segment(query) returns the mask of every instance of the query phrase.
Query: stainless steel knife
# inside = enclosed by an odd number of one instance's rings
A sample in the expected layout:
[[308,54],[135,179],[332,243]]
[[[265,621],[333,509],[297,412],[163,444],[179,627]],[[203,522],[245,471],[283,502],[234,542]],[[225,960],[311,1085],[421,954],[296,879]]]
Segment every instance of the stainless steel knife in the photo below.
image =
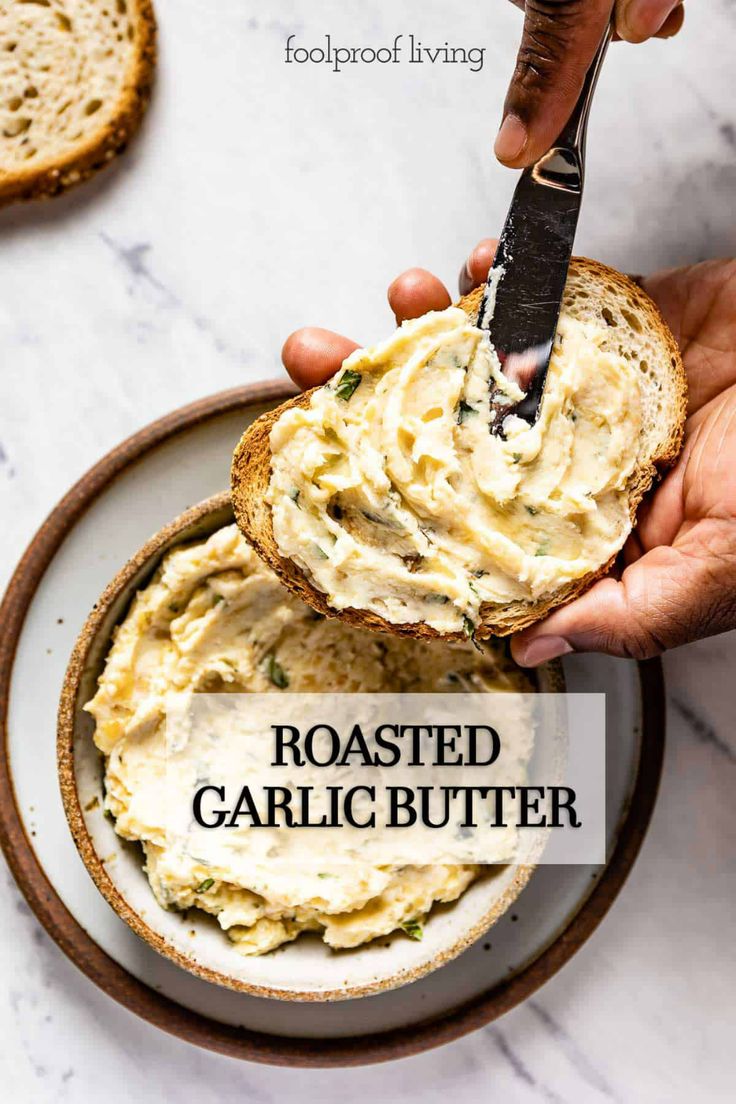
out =
[[523,171],[514,194],[479,311],[477,326],[488,331],[505,374],[516,381],[527,394],[517,405],[499,411],[492,431],[502,432],[503,416],[513,412],[533,424],[539,411],[572,251],[583,191],[586,135],[589,111],[597,80],[612,34],[610,25],[589,68],[577,105],[554,146],[538,162]]

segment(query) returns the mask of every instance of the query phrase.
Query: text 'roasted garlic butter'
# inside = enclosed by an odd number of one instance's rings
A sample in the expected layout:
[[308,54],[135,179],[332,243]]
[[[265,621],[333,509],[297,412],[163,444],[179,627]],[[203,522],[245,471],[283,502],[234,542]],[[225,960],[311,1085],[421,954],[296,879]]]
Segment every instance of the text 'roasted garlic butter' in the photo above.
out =
[[[136,598],[115,636],[95,697],[86,707],[96,721],[94,740],[105,757],[106,807],[120,836],[143,844],[149,881],[160,905],[179,909],[198,908],[214,915],[242,954],[264,953],[308,930],[318,932],[331,947],[352,947],[400,928],[416,938],[423,918],[436,901],[449,902],[459,897],[479,872],[475,865],[335,864],[328,852],[315,868],[290,868],[259,860],[256,834],[243,835],[236,865],[205,863],[167,824],[162,796],[167,790],[166,708],[170,696],[182,693],[429,693],[484,692],[531,689],[522,672],[491,647],[477,652],[470,642],[444,643],[418,641],[361,631],[318,615],[284,588],[248,545],[234,524],[201,542],[169,552],[151,583]],[[191,803],[192,793],[183,791],[175,796],[182,808]]]
[[513,405],[523,393],[502,375],[493,346],[461,309],[453,307],[404,323],[387,342],[351,355],[334,381],[314,392],[307,407],[287,409],[271,431],[272,470],[268,496],[278,551],[301,568],[334,609],[368,609],[394,624],[423,622],[441,633],[473,632],[484,603],[501,606],[514,601],[536,601],[604,565],[620,549],[631,527],[626,485],[637,463],[642,418],[638,372],[624,357],[606,348],[605,327],[562,314],[550,363],[541,413],[534,427],[512,415],[506,416],[503,436],[490,433],[491,403]]

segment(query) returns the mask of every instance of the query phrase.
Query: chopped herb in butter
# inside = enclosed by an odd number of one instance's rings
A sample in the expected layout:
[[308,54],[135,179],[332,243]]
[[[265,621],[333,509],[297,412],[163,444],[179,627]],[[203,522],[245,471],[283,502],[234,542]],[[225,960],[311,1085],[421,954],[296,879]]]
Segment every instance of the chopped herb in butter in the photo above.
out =
[[348,369],[342,375],[335,388],[335,392],[338,398],[348,402],[360,384],[362,380],[361,374]]
[[463,400],[460,400],[457,409],[457,424],[462,425],[468,417],[478,414],[478,410]]
[[413,919],[404,922],[401,926],[403,931],[412,939],[417,941],[421,941],[423,937],[423,924],[417,919]]
[[279,689],[286,689],[289,684],[289,679],[287,674],[278,662],[272,652],[266,659],[266,673],[270,681]]

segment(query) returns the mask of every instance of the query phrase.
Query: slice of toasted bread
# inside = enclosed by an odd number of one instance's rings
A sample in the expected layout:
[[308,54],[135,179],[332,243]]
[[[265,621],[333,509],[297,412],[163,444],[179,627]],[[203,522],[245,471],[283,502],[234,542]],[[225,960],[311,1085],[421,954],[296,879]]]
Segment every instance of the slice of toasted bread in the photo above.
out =
[[[595,320],[607,327],[607,347],[620,353],[640,368],[643,415],[642,445],[639,462],[626,487],[632,523],[642,498],[662,472],[674,463],[682,444],[687,398],[686,381],[680,353],[673,337],[652,300],[629,278],[595,261],[578,258],[572,261],[563,308],[567,313],[582,320]],[[263,415],[246,430],[235,452],[232,467],[232,498],[238,526],[260,555],[287,587],[318,611],[365,628],[420,637],[439,637],[439,632],[424,623],[392,624],[372,611],[349,608],[336,612],[296,565],[280,555],[274,538],[270,508],[266,500],[271,474],[270,431],[283,412],[291,406],[308,406],[312,390]],[[515,601],[504,606],[485,603],[481,608],[481,625],[476,631],[476,636],[505,635],[519,631],[544,617],[554,608],[578,596],[611,568],[613,560],[537,601]],[[477,289],[457,304],[475,320],[483,289]]]
[[90,177],[122,151],[138,127],[149,99],[155,63],[156,27],[151,0],[17,0],[0,6],[0,131],[3,137],[0,155],[0,206],[18,200],[51,197]]

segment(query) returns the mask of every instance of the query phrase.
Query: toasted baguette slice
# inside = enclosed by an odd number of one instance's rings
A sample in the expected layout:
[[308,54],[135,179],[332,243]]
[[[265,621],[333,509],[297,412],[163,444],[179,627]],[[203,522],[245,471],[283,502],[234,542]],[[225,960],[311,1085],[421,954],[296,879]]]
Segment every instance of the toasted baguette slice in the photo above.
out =
[[[685,375],[677,344],[654,304],[644,292],[627,277],[595,261],[574,258],[566,287],[564,310],[578,319],[601,322],[608,327],[610,347],[640,366],[643,404],[643,444],[640,461],[627,487],[632,523],[641,499],[664,470],[673,464],[682,446],[687,394]],[[423,623],[393,624],[371,611],[350,608],[338,611],[329,606],[325,597],[293,562],[280,556],[274,537],[270,509],[266,501],[271,471],[270,430],[286,408],[309,405],[311,391],[293,399],[255,421],[244,434],[234,454],[232,469],[232,498],[238,525],[251,544],[287,587],[315,609],[328,616],[337,616],[354,625],[383,632],[427,638],[441,636],[436,630]],[[515,601],[504,606],[483,603],[480,623],[476,637],[503,636],[519,631],[544,617],[554,608],[574,599],[611,568],[613,559],[596,570],[537,601]],[[458,303],[473,321],[476,317],[483,289],[477,289]],[[443,639],[460,639],[461,633],[443,635]]]
[[16,0],[0,7],[0,206],[19,200],[53,196],[88,178],[122,151],[139,125],[149,99],[155,63],[155,20],[150,0]]

